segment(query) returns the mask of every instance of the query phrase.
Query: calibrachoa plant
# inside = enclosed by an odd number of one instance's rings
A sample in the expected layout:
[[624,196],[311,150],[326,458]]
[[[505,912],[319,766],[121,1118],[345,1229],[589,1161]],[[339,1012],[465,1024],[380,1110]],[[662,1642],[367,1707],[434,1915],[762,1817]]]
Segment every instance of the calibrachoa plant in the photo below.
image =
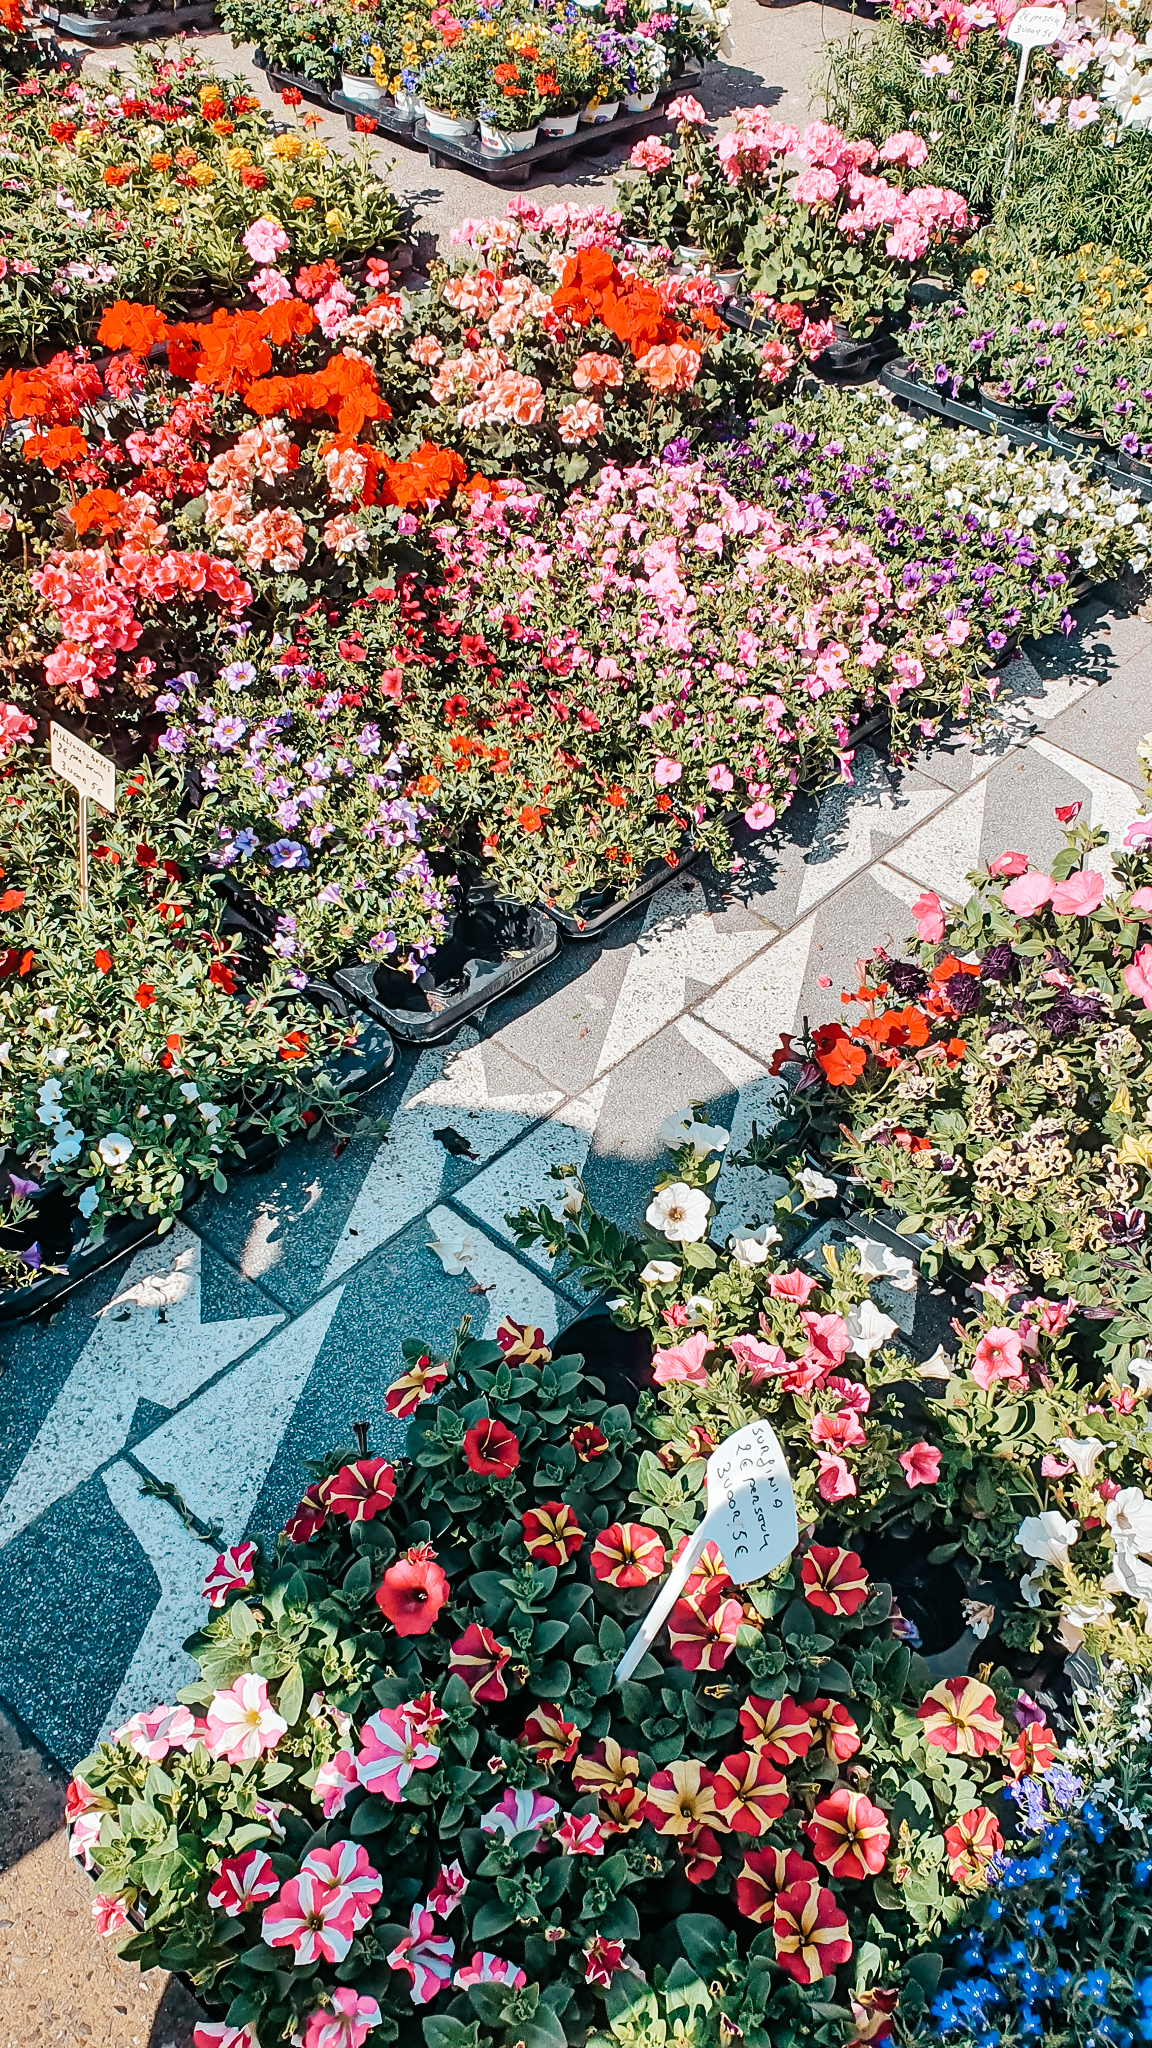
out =
[[250,283],[254,267],[245,242],[255,221],[270,217],[293,264],[384,254],[402,226],[404,212],[361,148],[348,156],[309,134],[307,113],[287,133],[278,133],[240,80],[219,77],[191,51],[139,55],[131,75],[113,74],[110,92],[95,93],[90,81],[59,75],[0,93],[0,162],[10,203],[5,225],[6,272],[0,279],[0,343],[24,356],[44,338],[90,339],[103,307],[121,298],[154,300],[176,315],[213,293],[236,299]]
[[97,1876],[96,1923],[112,1933],[137,1916],[121,1954],[181,1969],[216,2016],[205,2042],[356,2038],[461,2044],[522,2038],[528,2048],[562,2048],[629,2003],[704,1980],[723,2037],[767,2043],[846,2040],[894,2008],[902,1963],[965,1911],[1003,1837],[996,1816],[1013,1784],[1035,1767],[1006,1676],[935,1683],[889,1626],[890,1597],[848,1548],[812,1544],[742,1595],[707,1553],[654,1650],[619,1689],[612,1674],[630,1628],[672,1561],[665,1536],[634,1507],[643,1431],[577,1358],[552,1358],[540,1332],[504,1321],[495,1342],[472,1341],[464,1324],[447,1358],[411,1341],[385,1405],[411,1422],[403,1461],[338,1452],[323,1461],[270,1560],[249,1542],[222,1553],[204,1587],[212,1612],[191,1644],[202,1674],[175,1705],[136,1715],[79,1768],[68,1795],[73,1847]]
[[28,1284],[55,1260],[53,1246],[37,1237],[38,1198],[59,1189],[96,1242],[118,1215],[153,1216],[166,1228],[197,1180],[226,1188],[229,1167],[264,1132],[282,1139],[336,1104],[332,1085],[315,1071],[318,1058],[355,1040],[356,1026],[331,1024],[294,994],[279,963],[250,962],[221,920],[222,901],[204,875],[178,817],[178,794],[171,772],[146,765],[119,779],[117,815],[91,828],[88,912],[77,906],[75,798],[32,749],[33,721],[6,705],[0,754],[0,800],[4,821],[4,873],[0,888],[0,1137],[6,1149],[4,1284]]

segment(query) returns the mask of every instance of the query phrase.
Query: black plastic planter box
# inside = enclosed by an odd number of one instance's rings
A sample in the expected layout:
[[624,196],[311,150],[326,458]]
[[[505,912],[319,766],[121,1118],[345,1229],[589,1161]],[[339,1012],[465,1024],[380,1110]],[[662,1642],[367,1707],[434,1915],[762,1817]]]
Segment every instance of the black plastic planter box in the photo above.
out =
[[252,55],[253,65],[264,71],[270,85],[279,91],[285,88],[299,91],[305,98],[327,107],[332,105],[332,94],[329,88],[310,78],[286,71],[270,63],[261,50],[254,49]]
[[659,889],[693,863],[698,856],[698,849],[690,847],[674,863],[660,856],[647,864],[638,883],[625,896],[613,897],[606,890],[593,898],[585,912],[578,908],[566,911],[545,901],[543,907],[565,937],[574,942],[588,942],[597,939],[604,930],[642,904]]
[[[344,114],[348,127],[354,130],[357,115],[374,119],[380,131],[426,151],[430,168],[437,169],[452,164],[497,186],[525,185],[534,172],[549,176],[568,167],[576,158],[607,154],[618,140],[633,140],[663,118],[666,101],[684,89],[684,79],[665,84],[652,108],[645,112],[621,113],[602,125],[579,126],[572,136],[541,139],[530,148],[505,157],[483,149],[478,136],[455,141],[432,135],[423,120],[402,119],[392,110],[371,108],[340,93],[328,95],[329,104]],[[304,81],[291,81],[305,90]]]
[[123,42],[169,36],[190,29],[207,28],[215,24],[215,0],[194,0],[194,4],[180,4],[144,13],[106,18],[68,12],[50,5],[41,8],[41,19],[60,35],[98,47],[105,47]]
[[558,934],[543,910],[481,888],[471,892],[467,904],[454,918],[450,937],[435,952],[415,982],[399,969],[368,960],[337,970],[332,979],[342,995],[401,1040],[425,1046],[450,1036],[469,1016],[522,985],[550,961],[558,949]]

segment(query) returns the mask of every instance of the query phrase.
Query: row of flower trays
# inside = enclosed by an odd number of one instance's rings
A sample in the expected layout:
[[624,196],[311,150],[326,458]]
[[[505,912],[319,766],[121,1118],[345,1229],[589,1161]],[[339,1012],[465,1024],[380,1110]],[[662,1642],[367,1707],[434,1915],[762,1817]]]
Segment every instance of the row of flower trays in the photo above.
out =
[[1042,421],[1027,422],[998,413],[952,398],[946,390],[924,380],[914,365],[902,359],[887,363],[879,370],[878,383],[895,397],[899,405],[922,417],[928,411],[961,427],[972,428],[984,434],[1007,437],[1015,446],[1053,448],[1063,455],[1090,456],[1094,471],[1116,487],[1135,492],[1152,503],[1152,480],[1135,469],[1122,468],[1122,459],[1113,462],[1100,446],[1067,430],[1048,429]]
[[344,115],[348,129],[359,134],[377,132],[426,152],[431,169],[438,169],[451,162],[497,186],[526,185],[535,170],[553,174],[585,155],[602,155],[626,141],[630,143],[664,118],[667,103],[699,81],[698,76],[666,81],[649,108],[631,113],[622,108],[611,119],[582,122],[567,136],[542,136],[529,147],[506,152],[487,149],[476,135],[455,138],[433,133],[425,119],[413,112],[403,113],[385,99],[371,102],[340,92],[331,92],[313,80],[270,67],[258,49],[252,59],[266,73],[270,83],[289,94],[295,93]]

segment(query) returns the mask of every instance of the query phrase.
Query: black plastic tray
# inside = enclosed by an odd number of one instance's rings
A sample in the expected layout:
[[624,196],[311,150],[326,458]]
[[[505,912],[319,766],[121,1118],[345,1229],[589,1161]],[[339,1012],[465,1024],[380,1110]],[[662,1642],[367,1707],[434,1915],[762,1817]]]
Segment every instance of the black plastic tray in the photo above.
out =
[[556,954],[560,942],[555,928],[541,908],[523,905],[511,897],[496,897],[495,905],[513,907],[527,914],[529,942],[522,951],[495,959],[479,954],[467,962],[468,987],[459,997],[437,1000],[433,991],[427,996],[428,1010],[408,1009],[388,1004],[377,990],[376,979],[381,963],[374,961],[360,962],[333,973],[335,987],[349,1002],[383,1024],[391,1034],[405,1042],[428,1046],[452,1035],[467,1018],[532,979]]
[[108,19],[67,12],[51,5],[41,7],[40,18],[60,35],[99,47],[175,34],[187,29],[212,26],[216,20],[214,0],[191,0],[191,4],[184,4],[143,14]]
[[252,61],[255,67],[264,72],[270,85],[279,90],[288,89],[297,90],[306,98],[321,106],[330,107],[333,103],[333,97],[330,89],[307,77],[289,72],[271,64],[261,50],[255,48],[252,53]]
[[[63,1271],[48,1273],[28,1287],[0,1289],[0,1325],[26,1320],[60,1301],[68,1293],[130,1251],[158,1235],[158,1219],[127,1217],[109,1229],[99,1244],[81,1243],[64,1262]],[[358,1045],[325,1061],[324,1065],[340,1095],[358,1096],[386,1080],[394,1065],[395,1047],[389,1032],[379,1021],[362,1022]],[[261,1134],[248,1146],[245,1159],[229,1162],[228,1176],[231,1181],[264,1167],[283,1149],[269,1134]],[[327,984],[313,983],[310,988],[346,1012],[348,999]],[[190,1178],[181,1214],[193,1205],[202,1191],[202,1183]]]
[[535,171],[550,175],[584,156],[607,154],[621,139],[633,139],[663,119],[666,102],[685,89],[686,79],[678,79],[663,86],[653,107],[645,112],[621,113],[603,125],[578,127],[572,136],[542,139],[528,149],[511,156],[498,156],[483,150],[478,137],[455,141],[432,135],[423,120],[405,120],[383,108],[379,113],[337,92],[329,96],[329,103],[344,114],[349,129],[354,129],[357,114],[376,119],[379,130],[426,151],[430,167],[436,170],[452,163],[495,186],[525,185]]
[[578,943],[593,941],[607,928],[643,903],[660,888],[680,874],[698,858],[699,850],[690,846],[673,865],[661,856],[649,864],[641,881],[625,896],[614,900],[588,918],[579,919],[574,912],[565,911],[546,902],[541,906],[567,940]]
[[951,398],[918,377],[905,359],[886,364],[879,372],[878,382],[903,404],[922,413],[931,413],[990,436],[1008,437],[1015,445],[1040,447],[1067,459],[1086,459],[1093,473],[1116,487],[1134,491],[1147,502],[1152,502],[1152,480],[1122,468],[1119,462],[1091,448],[1071,449],[1042,423],[1032,425],[1001,417],[973,404]]

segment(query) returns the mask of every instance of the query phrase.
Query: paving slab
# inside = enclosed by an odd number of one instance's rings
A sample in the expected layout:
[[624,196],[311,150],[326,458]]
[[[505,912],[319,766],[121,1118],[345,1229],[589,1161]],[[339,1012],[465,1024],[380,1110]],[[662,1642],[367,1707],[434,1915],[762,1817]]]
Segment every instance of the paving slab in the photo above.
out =
[[1074,705],[1045,728],[1045,739],[1068,754],[1114,775],[1120,768],[1125,778],[1139,785],[1142,777],[1135,750],[1152,729],[1152,625],[1147,626],[1148,641],[1134,650],[1109,681]]

